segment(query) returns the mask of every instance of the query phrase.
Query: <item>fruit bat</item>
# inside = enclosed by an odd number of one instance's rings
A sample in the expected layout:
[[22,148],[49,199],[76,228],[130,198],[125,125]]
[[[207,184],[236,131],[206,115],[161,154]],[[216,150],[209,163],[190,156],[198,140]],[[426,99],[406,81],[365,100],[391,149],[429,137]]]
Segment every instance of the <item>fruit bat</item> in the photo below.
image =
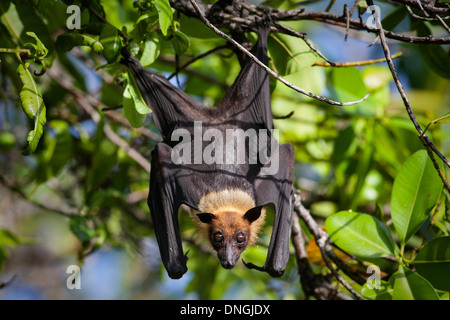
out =
[[[224,268],[230,269],[234,267],[244,249],[255,242],[258,232],[264,223],[265,205],[272,205],[274,210],[274,223],[266,260],[263,267],[258,267],[250,263],[245,265],[268,272],[271,276],[278,277],[284,273],[289,256],[289,245],[293,204],[293,194],[292,185],[294,165],[294,147],[288,143],[278,145],[274,129],[271,108],[269,81],[267,73],[250,59],[241,62],[241,71],[233,84],[228,90],[218,106],[209,108],[174,86],[162,75],[145,68],[124,49],[122,63],[129,68],[146,103],[151,108],[154,121],[161,133],[163,139],[152,152],[150,186],[148,202],[162,260],[169,276],[174,279],[181,278],[187,271],[187,256],[183,252],[178,221],[179,206],[183,204],[190,208],[193,221],[199,230],[210,242]],[[253,55],[267,65],[267,39],[270,27],[262,26],[257,29],[258,39],[252,50]]]

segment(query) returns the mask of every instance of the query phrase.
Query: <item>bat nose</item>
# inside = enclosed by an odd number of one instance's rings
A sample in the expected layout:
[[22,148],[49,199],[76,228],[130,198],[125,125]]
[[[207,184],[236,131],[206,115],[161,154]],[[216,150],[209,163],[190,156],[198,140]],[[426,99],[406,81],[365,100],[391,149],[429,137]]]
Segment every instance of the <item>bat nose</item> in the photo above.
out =
[[227,269],[231,269],[234,268],[235,265],[236,264],[229,260],[224,260],[220,262],[222,263],[220,264],[224,267],[223,268]]

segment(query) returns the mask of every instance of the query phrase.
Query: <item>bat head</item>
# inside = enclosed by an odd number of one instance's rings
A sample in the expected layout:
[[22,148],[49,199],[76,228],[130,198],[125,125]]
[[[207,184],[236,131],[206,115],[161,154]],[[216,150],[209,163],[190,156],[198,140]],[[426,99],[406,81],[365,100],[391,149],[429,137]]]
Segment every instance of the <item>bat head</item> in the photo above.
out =
[[207,234],[210,242],[217,254],[222,266],[227,269],[233,269],[241,254],[249,244],[253,244],[261,227],[264,222],[265,211],[263,206],[259,206],[250,209],[244,213],[229,211],[214,213],[198,213],[197,216],[200,221],[207,226]]

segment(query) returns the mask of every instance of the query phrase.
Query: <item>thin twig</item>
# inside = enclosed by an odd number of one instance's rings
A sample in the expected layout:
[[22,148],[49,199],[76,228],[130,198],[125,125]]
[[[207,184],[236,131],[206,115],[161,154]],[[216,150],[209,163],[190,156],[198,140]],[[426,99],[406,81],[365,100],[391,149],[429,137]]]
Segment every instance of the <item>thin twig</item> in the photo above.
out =
[[[312,65],[314,66],[331,67],[345,67],[360,66],[373,64],[382,62],[386,62],[386,58],[381,58],[377,59],[373,59],[361,61],[351,62],[336,62],[332,65],[328,63],[324,62],[316,62]],[[397,54],[392,55],[392,59],[398,58],[398,57],[402,56],[402,52],[395,53]]]
[[90,5],[88,1],[84,0],[81,1],[83,5],[84,6],[101,21],[106,24],[112,27],[116,30],[119,35],[127,41],[128,40],[126,34],[121,30],[117,28],[106,20],[103,16],[99,13]]
[[[334,268],[330,262],[328,258],[327,254],[324,249],[325,245],[325,243],[321,243],[317,242],[319,248],[322,255],[322,257],[326,265],[340,283],[350,292],[354,295],[357,300],[364,300],[364,298],[357,292],[352,288],[350,284],[348,284],[345,280]],[[324,238],[321,238],[320,241],[324,241]]]
[[430,17],[429,15],[425,17],[420,16],[415,14],[410,7],[411,6],[406,6],[406,8],[408,12],[413,18],[426,21],[439,21],[446,31],[450,33],[450,29],[444,20],[450,19],[450,16],[449,16],[442,18],[439,14],[435,14],[435,16],[434,17]]
[[326,9],[325,8],[325,12],[329,12],[334,4],[335,2],[335,0],[331,0]]
[[195,9],[198,15],[203,22],[211,29],[217,34],[233,44],[240,50],[244,53],[253,61],[265,70],[269,74],[290,88],[309,97],[313,98],[320,101],[325,102],[331,105],[344,106],[349,105],[353,105],[363,101],[369,96],[369,92],[361,99],[356,101],[348,102],[344,103],[331,100],[309,92],[303,89],[299,88],[285,80],[268,67],[258,59],[244,47],[214,26],[205,16],[197,4],[195,0],[189,0],[192,5]]
[[324,60],[331,65],[334,63],[327,58],[326,59],[325,55],[320,52],[309,40],[306,35],[306,33],[299,32],[288,27],[274,20],[272,24],[289,35],[298,37],[302,39],[308,46],[308,47],[320,57]]
[[409,14],[414,18],[419,20],[428,21],[436,21],[436,18],[428,17],[423,17],[418,15],[414,13],[410,7],[411,6],[406,5],[406,8]]
[[[81,90],[77,89],[65,78],[50,69],[49,75],[65,89],[72,94],[75,98],[77,102],[92,119],[96,124],[100,123],[101,119],[99,112],[99,110],[94,108],[86,96],[86,93],[82,92]],[[108,123],[104,123],[103,128],[104,132],[107,138],[116,145],[125,151],[129,157],[136,161],[145,171],[150,172],[150,162],[144,157],[136,150],[130,146],[127,142],[118,136],[111,128]]]
[[351,299],[346,295],[337,291],[337,288],[330,283],[330,277],[323,275],[314,273],[308,260],[305,245],[305,241],[302,235],[298,215],[294,214],[293,217],[291,239],[294,247],[297,264],[303,291],[304,291],[307,297],[312,296],[317,299],[322,300],[328,299],[345,300]]
[[0,176],[0,183],[4,186],[18,195],[24,200],[45,211],[52,212],[65,217],[71,217],[76,214],[77,214],[77,209],[73,208],[71,208],[70,212],[55,208],[52,208],[46,205],[31,198],[19,187],[11,184],[7,182],[5,178],[1,175]]
[[347,41],[350,25],[350,16],[347,4],[344,4],[344,12],[346,19],[346,29],[345,34],[344,41]]
[[[437,14],[435,16],[438,21],[439,21],[446,31],[450,33],[450,30],[449,26],[445,23],[444,19],[442,18]],[[450,17],[446,17],[447,19]]]
[[2,289],[6,287],[7,286],[12,283],[17,276],[15,273],[11,278],[11,279],[6,282],[4,282],[0,281],[0,289]]
[[0,48],[0,53],[7,53],[20,54],[24,54],[29,56],[31,55],[31,51],[27,49],[23,49],[7,48]]
[[429,235],[435,222],[438,213],[439,213],[441,206],[441,202],[439,201],[436,205],[434,212],[427,228],[423,237],[422,243],[421,246],[413,251],[413,255],[419,254],[417,253],[421,250],[422,250],[426,243]]
[[193,58],[184,64],[180,67],[173,73],[167,78],[169,80],[179,73],[180,72],[187,68],[188,66],[197,61],[215,52],[229,47],[227,45],[223,45],[214,48],[200,55]]
[[357,7],[359,3],[361,0],[356,0],[354,4],[350,10],[349,14],[350,18],[352,16],[354,11]]
[[[316,21],[341,27],[346,28],[347,24],[347,19],[344,15],[339,15],[327,12],[305,11],[304,9],[282,10],[277,10],[261,5],[257,6],[246,3],[246,9],[251,8],[251,12],[268,12],[272,11],[269,15],[273,21],[294,21],[307,20]],[[224,27],[231,31],[243,27],[249,28],[258,26],[258,23],[255,19],[256,14],[245,18],[225,12],[215,12],[214,18],[221,22],[219,27]],[[426,44],[450,44],[450,37],[420,37],[409,35],[396,33],[388,30],[384,30],[386,37],[392,39],[413,44],[417,43]],[[190,6],[188,1],[175,1],[171,1],[171,6],[176,9],[191,17],[197,17],[198,14],[194,6]],[[349,25],[351,29],[360,30],[365,30],[371,33],[377,33],[377,29],[369,26],[362,20],[349,19]],[[450,13],[450,9],[440,8],[436,8],[435,13]],[[201,2],[202,7],[204,12],[208,12],[212,6]],[[274,31],[289,34],[289,31],[276,28],[280,30],[271,30]],[[416,8],[415,0],[404,2],[410,5],[414,2]],[[395,1],[391,1],[397,4]]]
[[420,9],[425,15],[427,17],[429,17],[429,15],[425,10],[422,5],[420,0],[416,0],[416,2]]
[[[129,157],[136,161],[144,170],[150,173],[150,162],[144,157],[136,150],[130,146],[127,142],[117,135],[111,128],[109,124],[105,123],[103,126],[103,130],[107,138],[117,146],[125,151]],[[75,97],[77,101],[85,111],[97,124],[100,123],[101,119],[100,115],[83,95],[78,93],[74,93]]]
[[358,299],[363,299],[336,271],[328,260],[328,258],[334,262],[344,273],[357,283],[361,285],[365,283],[365,279],[360,276],[357,272],[355,272],[336,256],[330,244],[331,241],[326,232],[321,229],[314,220],[307,209],[303,205],[301,202],[299,190],[295,190],[295,195],[294,210],[305,223],[313,235],[321,252],[323,259],[332,273],[333,273],[341,284],[347,289]]
[[[394,65],[382,26],[380,19],[377,13],[374,10],[372,13],[375,19],[379,37],[386,59],[388,66],[390,70],[395,83],[400,94],[409,117],[419,134],[419,137],[423,145],[424,145],[431,160],[440,177],[443,182],[445,187],[450,191],[450,185],[447,180],[444,173],[441,169],[439,165],[434,156],[433,152],[440,158],[441,158],[446,165],[450,168],[450,163],[441,152],[437,149],[424,132],[417,120],[401,83]],[[373,0],[366,0],[369,6],[373,5]]]
[[355,272],[345,264],[342,260],[337,257],[330,244],[330,240],[328,234],[320,228],[316,222],[312,217],[310,213],[303,205],[300,199],[300,194],[299,190],[296,190],[294,208],[294,210],[305,223],[310,231],[311,231],[315,239],[317,244],[322,243],[326,246],[324,248],[327,256],[346,274],[354,281],[361,285],[365,283],[365,279],[360,276],[357,272]]

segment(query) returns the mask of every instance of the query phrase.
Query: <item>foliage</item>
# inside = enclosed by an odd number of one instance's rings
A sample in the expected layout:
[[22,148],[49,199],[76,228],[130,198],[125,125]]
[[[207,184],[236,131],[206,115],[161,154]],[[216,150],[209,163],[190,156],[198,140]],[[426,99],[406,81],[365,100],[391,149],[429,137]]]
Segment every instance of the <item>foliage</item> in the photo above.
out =
[[[148,172],[136,160],[136,153],[149,160],[152,147],[161,139],[132,76],[120,64],[120,49],[125,46],[145,66],[168,75],[178,72],[171,80],[188,93],[211,105],[219,101],[240,70],[238,61],[222,40],[196,18],[192,18],[173,8],[168,0],[92,0],[7,0],[0,3],[1,83],[0,120],[0,182],[18,197],[34,204],[33,213],[57,213],[74,236],[68,240],[76,243],[68,253],[58,253],[60,259],[76,256],[80,265],[102,248],[115,247],[124,249],[132,255],[141,251],[146,241],[155,239],[147,206]],[[392,85],[392,75],[385,64],[329,68],[313,65],[324,60],[301,39],[281,33],[271,33],[269,40],[270,67],[299,88],[343,102],[358,100],[370,91],[368,99],[356,105],[332,106],[303,96],[271,79],[273,113],[277,116],[294,115],[274,122],[280,130],[280,141],[294,143],[296,155],[295,187],[301,189],[303,202],[317,221],[324,226],[341,258],[368,281],[363,285],[351,284],[365,299],[447,299],[450,283],[450,197]],[[209,249],[200,242],[186,212],[180,208],[180,223],[186,248],[189,252],[189,275],[183,293],[202,299],[239,298],[306,299],[299,281],[293,253],[282,279],[271,279],[268,275],[239,266],[231,271],[222,269]],[[433,142],[445,156],[449,155],[450,130],[446,123],[450,99],[448,46],[433,44],[415,45],[405,42],[394,47],[405,52],[395,61],[402,77],[409,84],[407,93],[419,122]],[[423,38],[442,28],[438,22],[418,21],[411,18],[403,5],[383,5],[385,28],[393,32],[414,31]],[[8,221],[0,223],[0,268],[8,263],[9,252],[24,245],[20,228],[7,231]],[[268,220],[256,246],[245,251],[243,260],[263,265],[271,232],[271,217],[268,213]],[[158,287],[155,283],[167,281],[161,263],[148,268],[138,283],[142,292]],[[282,21],[290,28],[311,33],[319,44],[327,40],[328,29],[312,25],[307,21]],[[316,274],[327,274],[329,270],[318,255],[310,230],[302,223],[302,229],[308,237],[309,259]],[[73,3],[80,8],[81,29],[67,29],[67,7]],[[356,60],[356,48],[346,56],[321,45],[332,59]],[[296,8],[295,1],[274,1],[271,5],[282,10]],[[368,265],[377,265],[381,279],[374,288]],[[20,225],[34,224],[35,220],[23,215]],[[346,46],[343,32],[338,38],[340,48]],[[192,59],[210,50],[215,51],[201,59]],[[448,169],[439,159],[438,164],[444,175]],[[158,297],[174,297],[168,292],[160,291]],[[372,34],[363,46],[375,40]],[[372,50],[380,58],[381,50]],[[140,297],[135,292],[126,297]],[[365,11],[362,2],[357,10]],[[48,226],[48,233],[57,232]],[[250,32],[247,39],[255,41]]]

